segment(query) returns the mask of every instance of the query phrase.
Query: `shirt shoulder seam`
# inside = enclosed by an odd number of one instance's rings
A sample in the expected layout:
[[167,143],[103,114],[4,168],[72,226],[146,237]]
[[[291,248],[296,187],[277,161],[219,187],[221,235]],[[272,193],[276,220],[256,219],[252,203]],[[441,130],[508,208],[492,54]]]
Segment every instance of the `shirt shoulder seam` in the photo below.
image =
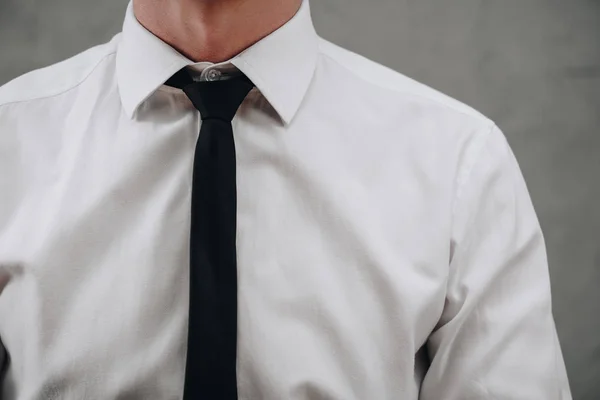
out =
[[[452,233],[454,231],[461,201],[463,197],[463,193],[465,189],[471,182],[471,174],[475,168],[476,164],[480,161],[484,152],[484,144],[494,129],[498,129],[494,122],[488,129],[480,130],[474,134],[475,138],[475,143],[471,143],[470,148],[467,150],[462,163],[459,164],[457,173],[455,177],[456,186],[452,195],[451,206],[451,224],[450,222]],[[452,244],[451,245],[450,257],[449,261],[451,266],[455,255]]]
[[467,152],[463,166],[459,168],[457,178],[457,185],[455,193],[453,197],[453,214],[455,214],[459,201],[461,200],[464,189],[469,183],[471,174],[475,167],[475,166],[480,160],[484,151],[483,150],[486,140],[492,133],[495,129],[499,129],[495,123],[492,124],[486,128],[488,129],[482,130],[475,134],[475,143],[471,143],[472,150]]
[[85,82],[102,63],[105,60],[116,53],[116,50],[113,50],[100,58],[79,81],[77,81],[63,90],[59,90],[58,92],[45,95],[35,96],[23,99],[14,100],[10,100],[5,102],[0,102],[0,107],[39,100],[47,99],[59,96],[72,90],[76,88]]

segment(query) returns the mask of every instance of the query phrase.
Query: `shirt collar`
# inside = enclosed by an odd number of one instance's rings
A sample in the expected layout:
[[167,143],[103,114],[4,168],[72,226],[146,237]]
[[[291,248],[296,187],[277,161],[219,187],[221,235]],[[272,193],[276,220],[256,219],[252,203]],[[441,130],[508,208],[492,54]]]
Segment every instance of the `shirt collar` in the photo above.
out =
[[[251,79],[256,86],[286,124],[293,118],[308,88],[316,65],[318,50],[318,39],[311,18],[308,0],[303,0],[300,8],[293,18],[278,29],[229,60],[234,65]],[[128,116],[132,119],[137,108],[172,75],[180,69],[194,63],[147,30],[139,23],[134,15],[132,1],[128,5],[123,25],[122,38],[116,53],[116,73],[122,103]]]

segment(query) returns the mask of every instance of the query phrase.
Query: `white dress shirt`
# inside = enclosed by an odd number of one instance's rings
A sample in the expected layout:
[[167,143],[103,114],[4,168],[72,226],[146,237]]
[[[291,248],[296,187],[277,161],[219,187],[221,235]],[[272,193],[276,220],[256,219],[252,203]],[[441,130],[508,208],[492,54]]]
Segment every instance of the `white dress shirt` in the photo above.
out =
[[426,86],[318,37],[313,27],[307,0],[297,13],[287,24],[225,63],[193,63],[139,25],[129,4],[122,31],[113,39],[62,62],[19,77],[0,88],[0,336],[9,357],[2,386],[3,400],[59,399],[64,400],[173,400],[182,398],[187,340],[190,208],[192,163],[201,118],[182,91],[162,85],[178,69],[191,65],[207,79],[217,79],[239,69],[256,84],[233,120],[237,159],[238,211],[238,398],[249,400],[434,400],[489,399],[555,400],[571,398],[551,309],[550,283],[544,240],[523,176],[502,131],[484,115]]

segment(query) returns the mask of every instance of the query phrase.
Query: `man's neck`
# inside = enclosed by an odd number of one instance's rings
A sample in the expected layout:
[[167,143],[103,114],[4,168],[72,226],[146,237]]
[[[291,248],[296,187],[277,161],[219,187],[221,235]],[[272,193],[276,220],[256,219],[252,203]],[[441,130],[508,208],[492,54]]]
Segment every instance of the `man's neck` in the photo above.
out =
[[165,42],[193,61],[209,61],[215,63],[228,60],[280,27],[290,20],[298,10],[302,0],[133,0],[134,14],[141,25]]

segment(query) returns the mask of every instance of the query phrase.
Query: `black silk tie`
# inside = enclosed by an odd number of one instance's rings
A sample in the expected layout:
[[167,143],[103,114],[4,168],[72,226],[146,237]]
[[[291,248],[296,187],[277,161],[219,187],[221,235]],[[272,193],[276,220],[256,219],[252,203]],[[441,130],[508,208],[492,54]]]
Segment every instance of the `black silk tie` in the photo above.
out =
[[237,280],[236,245],[236,211],[237,207],[235,146],[231,122],[238,108],[253,86],[252,82],[243,75],[224,80],[194,82],[187,70],[182,69],[167,81],[166,85],[182,89],[201,114],[202,122],[196,146],[193,167],[190,244],[190,294],[188,340],[184,390],[184,400],[219,400],[237,399],[236,367],[237,345]]

